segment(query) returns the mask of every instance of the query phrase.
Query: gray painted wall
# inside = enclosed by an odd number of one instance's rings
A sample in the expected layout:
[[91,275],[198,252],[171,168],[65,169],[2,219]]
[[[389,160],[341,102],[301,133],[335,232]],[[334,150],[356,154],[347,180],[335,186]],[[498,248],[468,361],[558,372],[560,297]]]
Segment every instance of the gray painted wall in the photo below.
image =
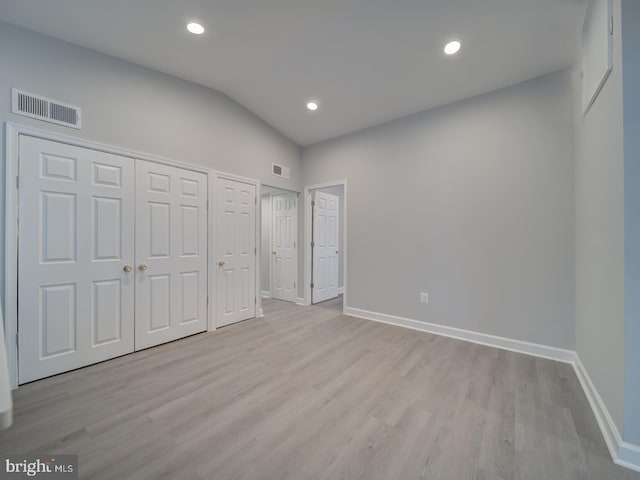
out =
[[625,361],[624,440],[640,446],[640,375],[637,370],[640,365],[640,27],[640,2],[636,0],[622,0],[621,23],[622,28],[623,82],[624,138],[624,176],[625,270],[625,346],[626,357]]
[[[595,102],[585,117],[581,113],[581,106],[577,104],[575,177],[576,239],[576,350],[619,430],[623,430],[624,378],[625,349],[624,324],[624,172],[622,98],[622,58],[620,29],[616,27],[614,42],[614,63],[613,70]],[[614,24],[620,25],[620,0],[614,0]],[[576,91],[580,92],[579,78],[576,78]]]
[[339,236],[339,245],[338,249],[340,253],[338,257],[339,263],[338,265],[339,271],[338,287],[342,288],[344,285],[344,223],[345,219],[344,212],[344,186],[338,186],[323,188],[316,190],[339,197],[339,218],[338,222]]
[[[102,54],[59,41],[0,22],[0,122],[10,121],[114,145],[185,162],[208,166],[222,171],[255,178],[283,188],[299,189],[301,185],[300,148],[257,117],[220,93]],[[20,88],[80,106],[83,114],[83,130],[78,131],[10,114],[10,87]],[[283,164],[291,168],[291,180],[274,177],[270,172],[272,161]],[[0,231],[0,251],[4,250],[4,219]],[[4,199],[2,195],[0,211],[4,212]],[[4,153],[4,137],[0,149]],[[3,262],[0,271],[5,271]]]
[[[352,307],[563,348],[574,348],[574,153],[571,73],[564,71],[315,145],[303,149],[303,168],[305,184],[315,184],[346,177],[349,183],[348,230],[348,303]],[[430,294],[429,305],[418,303],[421,290]]]

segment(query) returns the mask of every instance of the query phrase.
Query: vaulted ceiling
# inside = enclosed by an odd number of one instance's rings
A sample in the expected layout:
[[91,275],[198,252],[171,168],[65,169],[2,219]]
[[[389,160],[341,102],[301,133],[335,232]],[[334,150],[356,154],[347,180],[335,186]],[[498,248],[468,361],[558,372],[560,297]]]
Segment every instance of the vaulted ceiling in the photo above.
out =
[[[580,29],[586,6],[586,0],[178,0],[64,0],[46,1],[0,0],[0,20],[143,65],[217,90],[229,96],[299,144],[306,145],[460,99],[496,89],[570,66],[575,59]],[[451,57],[443,53],[444,44],[453,38],[463,41],[461,51]],[[207,29],[203,35],[194,36],[184,28],[188,21],[197,21]],[[311,113],[304,107],[310,98],[319,101],[319,110]]]

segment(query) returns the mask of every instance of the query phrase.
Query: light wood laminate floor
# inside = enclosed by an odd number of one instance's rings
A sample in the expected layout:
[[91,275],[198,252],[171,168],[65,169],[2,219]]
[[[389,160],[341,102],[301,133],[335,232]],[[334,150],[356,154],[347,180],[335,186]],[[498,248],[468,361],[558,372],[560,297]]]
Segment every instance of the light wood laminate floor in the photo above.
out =
[[343,295],[340,295],[334,299],[330,299],[320,303],[315,304],[316,307],[318,307],[335,310],[339,312],[343,312]]
[[383,479],[482,480],[505,479],[555,480],[572,479],[640,479],[640,475],[612,464],[595,419],[570,365],[341,315],[334,309],[321,306],[303,307],[276,301],[265,301],[266,316],[23,386],[15,392],[15,425],[0,435],[1,453],[78,453],[81,479]]

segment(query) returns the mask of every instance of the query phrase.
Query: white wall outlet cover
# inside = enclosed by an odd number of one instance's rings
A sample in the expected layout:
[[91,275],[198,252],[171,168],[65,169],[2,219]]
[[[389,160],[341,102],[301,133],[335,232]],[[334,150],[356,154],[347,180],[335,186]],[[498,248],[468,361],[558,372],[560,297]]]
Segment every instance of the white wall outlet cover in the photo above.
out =
[[428,303],[429,299],[429,297],[428,293],[420,293],[420,302],[425,304]]

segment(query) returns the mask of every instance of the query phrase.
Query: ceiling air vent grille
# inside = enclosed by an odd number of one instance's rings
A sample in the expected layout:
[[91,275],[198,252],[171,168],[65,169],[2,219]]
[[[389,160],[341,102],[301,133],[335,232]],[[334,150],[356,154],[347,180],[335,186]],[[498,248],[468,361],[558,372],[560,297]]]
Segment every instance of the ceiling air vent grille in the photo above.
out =
[[290,178],[290,168],[284,166],[279,164],[273,163],[272,166],[272,175],[277,176],[288,179]]
[[81,129],[81,108],[17,89],[12,89],[12,113],[78,129]]

